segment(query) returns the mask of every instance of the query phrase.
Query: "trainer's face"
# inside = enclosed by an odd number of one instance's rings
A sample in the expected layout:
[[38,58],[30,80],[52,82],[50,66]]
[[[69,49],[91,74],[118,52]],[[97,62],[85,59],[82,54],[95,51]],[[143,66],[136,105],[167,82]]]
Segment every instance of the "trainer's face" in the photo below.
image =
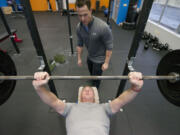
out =
[[81,95],[81,101],[84,102],[92,102],[93,104],[94,100],[94,96],[95,98],[94,92],[92,88],[87,86],[88,87],[83,88]]
[[84,6],[79,8],[80,7],[77,7],[77,11],[78,13],[79,19],[83,24],[87,26],[91,20],[92,18],[92,10],[89,10],[87,6],[85,4]]

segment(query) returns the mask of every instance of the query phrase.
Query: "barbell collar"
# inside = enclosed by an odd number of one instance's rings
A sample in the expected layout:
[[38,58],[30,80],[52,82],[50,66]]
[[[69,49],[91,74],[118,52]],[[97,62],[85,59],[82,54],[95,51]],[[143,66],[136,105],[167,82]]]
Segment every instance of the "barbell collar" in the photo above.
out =
[[[50,76],[50,80],[127,80],[130,78],[127,76]],[[176,75],[159,76],[143,76],[142,80],[176,80],[176,81],[180,80],[180,75],[176,73]],[[34,76],[0,76],[0,80],[34,80]]]

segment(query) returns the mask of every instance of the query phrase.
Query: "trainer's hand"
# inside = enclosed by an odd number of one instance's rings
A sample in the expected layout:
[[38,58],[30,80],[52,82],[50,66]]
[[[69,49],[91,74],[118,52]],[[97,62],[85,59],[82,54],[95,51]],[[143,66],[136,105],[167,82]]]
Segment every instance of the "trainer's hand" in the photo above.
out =
[[82,60],[80,59],[78,59],[78,63],[77,63],[80,68],[82,65]]
[[37,89],[46,84],[47,84],[50,78],[49,74],[46,72],[36,72],[34,75],[34,77],[35,81],[34,79],[32,83],[34,87],[36,89]]
[[128,75],[130,83],[131,83],[131,89],[137,92],[139,92],[141,89],[143,85],[142,74],[143,73],[137,72],[130,72]]
[[102,71],[104,71],[108,69],[109,65],[108,63],[104,63],[102,66]]

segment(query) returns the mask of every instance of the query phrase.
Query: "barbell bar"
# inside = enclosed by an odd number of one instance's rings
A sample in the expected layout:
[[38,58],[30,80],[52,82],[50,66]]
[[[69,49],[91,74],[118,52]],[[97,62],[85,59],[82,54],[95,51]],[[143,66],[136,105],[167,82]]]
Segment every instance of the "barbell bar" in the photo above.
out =
[[[127,76],[50,76],[50,79],[53,80],[127,80],[130,78]],[[171,73],[171,75],[161,76],[143,76],[142,79],[145,80],[169,80],[176,81],[180,80],[180,75],[177,73]],[[0,76],[0,80],[34,80],[34,76]]]

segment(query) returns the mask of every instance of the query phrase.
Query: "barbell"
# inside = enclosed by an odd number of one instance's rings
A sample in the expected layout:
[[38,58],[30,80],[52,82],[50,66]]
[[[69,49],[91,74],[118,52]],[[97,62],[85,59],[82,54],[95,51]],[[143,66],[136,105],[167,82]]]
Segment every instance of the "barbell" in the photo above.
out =
[[[142,80],[157,80],[158,86],[161,92],[166,99],[170,102],[178,106],[180,106],[180,50],[176,50],[171,52],[170,52],[163,57],[158,65],[157,71],[157,75],[155,76],[143,76]],[[0,105],[4,103],[10,96],[15,88],[16,80],[34,80],[34,76],[17,76],[15,64],[11,58],[8,54],[1,51],[0,52],[0,101]],[[50,79],[55,80],[122,80],[126,80],[130,78],[127,76],[50,76]]]
[[[130,78],[127,76],[50,76],[50,80],[127,80]],[[180,80],[180,75],[177,73],[170,73],[170,75],[164,76],[144,76],[143,75],[142,80],[168,80],[173,83],[174,83]],[[0,79],[1,81],[6,80],[34,80],[34,76],[0,76]]]

